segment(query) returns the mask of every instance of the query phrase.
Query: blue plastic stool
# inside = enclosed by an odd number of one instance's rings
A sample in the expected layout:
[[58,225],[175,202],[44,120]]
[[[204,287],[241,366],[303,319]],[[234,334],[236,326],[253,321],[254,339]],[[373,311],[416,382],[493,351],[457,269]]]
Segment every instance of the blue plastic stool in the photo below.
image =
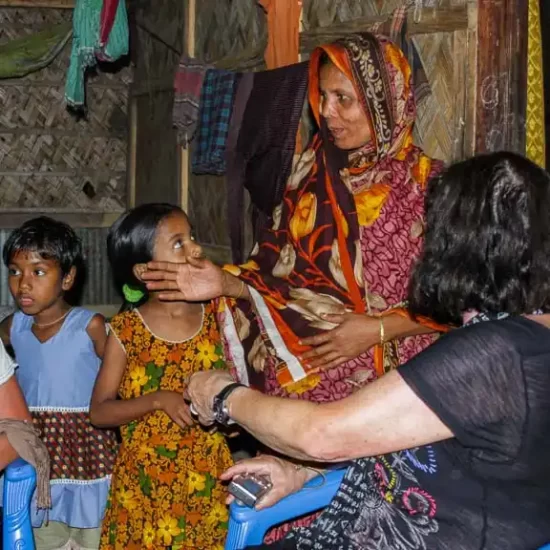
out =
[[17,459],[6,468],[5,472],[3,494],[3,550],[35,550],[34,540],[30,516],[30,503],[36,484],[36,476],[35,469],[22,459]]
[[339,487],[346,472],[346,468],[326,472],[324,484],[322,477],[318,476],[308,482],[303,489],[286,497],[270,508],[259,511],[233,502],[230,507],[229,528],[224,550],[241,550],[247,546],[261,544],[266,533],[269,528],[292,519],[318,510],[325,507],[331,502]]

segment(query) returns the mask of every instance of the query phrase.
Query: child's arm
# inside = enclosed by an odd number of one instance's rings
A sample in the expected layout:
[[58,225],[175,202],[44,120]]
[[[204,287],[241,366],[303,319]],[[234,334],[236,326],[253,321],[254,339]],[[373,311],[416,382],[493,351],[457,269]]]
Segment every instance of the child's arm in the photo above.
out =
[[89,323],[86,330],[88,335],[93,343],[96,354],[101,359],[103,359],[107,337],[107,332],[105,323],[105,319],[101,314],[96,314]]
[[10,345],[10,336],[11,328],[13,317],[13,313],[4,318],[0,323],[0,338],[5,347]]
[[[33,422],[22,392],[14,375],[14,363],[0,343],[0,419],[10,419],[23,420]],[[6,436],[0,436],[0,470],[4,469],[7,465],[17,458],[17,454],[9,442]]]
[[102,365],[92,393],[90,409],[90,418],[92,423],[99,427],[112,427],[126,424],[156,410],[163,410],[182,428],[194,424],[188,407],[184,400],[183,395],[172,391],[161,390],[127,400],[116,400],[123,374],[127,365],[125,350],[111,331],[107,339]]

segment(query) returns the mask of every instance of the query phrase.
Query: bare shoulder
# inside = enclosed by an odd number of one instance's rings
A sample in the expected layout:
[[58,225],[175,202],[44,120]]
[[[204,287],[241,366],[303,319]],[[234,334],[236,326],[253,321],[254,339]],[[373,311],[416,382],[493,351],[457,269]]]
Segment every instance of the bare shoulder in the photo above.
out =
[[94,315],[88,324],[87,329],[88,334],[91,336],[99,331],[105,332],[106,320],[104,316],[98,313]]

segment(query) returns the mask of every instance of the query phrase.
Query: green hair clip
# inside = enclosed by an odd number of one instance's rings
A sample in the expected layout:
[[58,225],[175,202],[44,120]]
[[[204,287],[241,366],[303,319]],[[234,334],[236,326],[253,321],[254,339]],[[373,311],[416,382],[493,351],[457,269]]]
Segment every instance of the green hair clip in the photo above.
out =
[[122,288],[124,297],[127,302],[132,303],[136,303],[140,301],[145,295],[144,291],[138,288],[131,286],[125,283]]

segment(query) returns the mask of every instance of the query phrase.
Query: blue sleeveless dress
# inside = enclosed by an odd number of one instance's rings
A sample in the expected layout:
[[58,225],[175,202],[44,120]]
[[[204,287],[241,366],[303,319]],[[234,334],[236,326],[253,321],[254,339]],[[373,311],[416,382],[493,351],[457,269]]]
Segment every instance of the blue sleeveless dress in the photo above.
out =
[[[108,494],[112,469],[116,456],[117,444],[114,432],[94,428],[90,423],[88,414],[91,395],[101,361],[97,356],[87,330],[94,313],[82,308],[74,308],[67,316],[58,333],[42,344],[32,332],[33,318],[20,312],[14,314],[10,337],[18,365],[16,375],[32,414],[35,425],[41,430],[42,438],[49,451],[51,459],[51,474],[52,508],[49,512],[49,520],[61,522],[75,528],[96,528],[101,525]],[[45,515],[44,510],[37,510],[33,498],[32,511],[32,520],[34,528],[42,525]]]

